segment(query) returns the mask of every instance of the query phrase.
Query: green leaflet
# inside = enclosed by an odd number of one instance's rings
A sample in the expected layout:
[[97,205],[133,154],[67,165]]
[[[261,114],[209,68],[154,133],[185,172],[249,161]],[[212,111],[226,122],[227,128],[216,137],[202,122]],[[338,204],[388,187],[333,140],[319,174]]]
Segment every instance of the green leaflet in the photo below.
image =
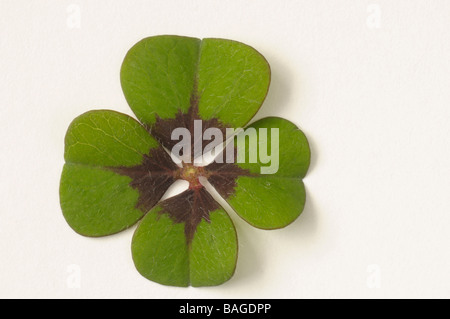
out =
[[144,277],[151,280],[165,285],[182,286],[189,286],[189,257],[183,224],[174,224],[172,220],[166,215],[159,216],[157,213],[161,208],[158,205],[143,218],[134,234],[131,248],[134,262],[137,269]]
[[140,164],[144,155],[159,145],[138,122],[126,115],[111,111],[102,110],[87,112],[74,119],[67,131],[65,141],[65,164],[61,178],[60,187],[60,197],[61,207],[65,218],[71,227],[77,232],[86,236],[103,236],[118,232],[132,225],[143,216],[143,212],[135,208],[139,197],[139,192],[130,187],[131,178],[114,173],[109,167],[127,167]]
[[236,232],[233,223],[226,212],[221,208],[210,213],[210,223],[203,220],[199,225],[195,236],[192,242],[190,254],[190,277],[191,285],[196,287],[203,286],[212,286],[221,284],[231,278],[235,269],[238,249]]
[[291,178],[270,176],[248,177],[246,176],[237,178],[237,185],[234,195],[230,196],[227,200],[231,207],[245,220],[253,226],[264,229],[275,229],[285,227],[296,219],[303,210],[305,202],[305,190],[302,180],[298,178]]
[[[279,163],[277,172],[274,174],[268,174],[264,176],[268,176],[304,178],[307,172],[310,164],[310,148],[306,137],[302,131],[294,124],[288,120],[277,117],[266,117],[253,123],[246,128],[254,128],[258,136],[258,147],[254,150],[259,154],[262,148],[263,150],[267,149],[269,154],[278,150],[279,156]],[[247,139],[243,149],[238,148],[238,152],[244,153],[246,159],[245,163],[236,163],[240,167],[246,169],[255,174],[260,174],[262,167],[268,167],[269,164],[261,162],[259,155],[257,158],[257,163],[250,163],[249,158],[249,142]],[[278,128],[279,136],[278,145],[271,145],[271,128]],[[262,128],[267,128],[267,135],[263,135],[259,134]],[[235,142],[237,146],[242,145]]]
[[[186,240],[185,231],[185,223],[176,222],[168,213],[162,213],[162,208],[159,204],[147,214],[140,223],[133,237],[132,246],[133,260],[138,271],[145,277],[151,280],[165,285],[180,286],[207,286],[218,285],[226,281],[233,275],[237,257],[237,239],[234,227],[230,219],[223,209],[219,208],[209,213],[209,221],[202,219],[197,228],[191,243]],[[188,206],[183,209],[188,210]]]
[[106,110],[88,111],[74,119],[68,128],[65,139],[65,150],[64,157],[67,163],[73,163],[104,167],[117,166],[129,166],[136,165],[141,163],[143,154],[147,154],[150,149],[160,146],[139,123],[127,115],[112,111]]
[[156,36],[143,39],[136,44],[128,51],[121,68],[121,85],[127,101],[133,111],[141,122],[151,126],[155,121],[156,114],[162,118],[173,118],[179,110],[185,112],[189,109],[191,94],[193,90],[197,67],[200,43],[199,39],[177,36]]
[[84,166],[79,164],[69,164],[64,165],[60,186],[60,199],[62,211],[65,218],[69,225],[78,233],[82,235],[94,237],[103,236],[113,234],[127,228],[136,223],[143,215],[142,211],[134,208],[137,202],[139,194],[129,186],[130,178],[118,175],[110,171],[95,167]]
[[262,104],[267,94],[270,82],[270,69],[269,65],[263,56],[251,47],[239,42],[221,39],[202,39],[198,75],[199,109],[200,116],[204,119],[216,118],[226,126],[235,128],[242,127],[250,121]]
[[157,116],[163,119],[174,118],[178,111],[186,113],[190,107],[198,107],[198,113],[199,117],[206,120],[216,118],[224,125],[230,127],[240,127],[244,125],[250,120],[260,107],[267,93],[270,80],[270,68],[264,57],[251,47],[239,42],[229,40],[208,38],[202,40],[194,38],[175,36],[156,36],[143,39],[130,49],[123,62],[121,70],[121,83],[126,98],[131,108],[141,121],[150,126],[154,126]]
[[[234,164],[251,172],[251,176],[241,176],[236,179],[236,185],[233,193],[229,196],[222,194],[234,210],[245,220],[257,228],[272,229],[284,227],[296,219],[303,210],[306,196],[302,180],[308,169],[310,161],[310,149],[305,135],[292,123],[284,119],[273,117],[268,117],[251,124],[246,128],[255,128],[258,136],[257,149],[251,150],[248,138],[243,145],[238,143],[236,137],[235,142],[238,147],[238,153],[245,154],[245,162]],[[259,153],[260,149],[268,149],[268,154],[279,151],[279,163],[277,172],[273,174],[261,174],[261,167],[267,166],[271,163],[262,163],[258,155],[256,163],[250,163],[250,151]],[[271,128],[279,128],[279,143],[271,144]],[[268,135],[260,134],[260,128],[266,128]],[[219,191],[221,186],[213,183]]]

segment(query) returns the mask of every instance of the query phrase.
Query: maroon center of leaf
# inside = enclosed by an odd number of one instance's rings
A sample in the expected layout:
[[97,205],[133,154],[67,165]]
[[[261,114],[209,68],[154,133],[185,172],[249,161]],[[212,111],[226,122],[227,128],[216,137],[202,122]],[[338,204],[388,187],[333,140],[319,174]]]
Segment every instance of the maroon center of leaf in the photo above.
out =
[[193,189],[195,190],[199,189],[203,187],[199,179],[199,177],[204,176],[206,175],[205,170],[203,167],[195,166],[189,163],[183,163],[183,167],[181,168],[180,177],[185,180],[189,182],[189,189]]
[[[163,147],[150,150],[149,154],[143,156],[142,164],[131,167],[121,167],[109,168],[117,173],[131,178],[130,186],[140,192],[136,207],[147,214],[158,202],[171,185],[178,179],[189,181],[189,189],[160,203],[161,210],[157,214],[167,214],[176,223],[184,223],[185,234],[187,243],[191,243],[198,225],[203,219],[210,223],[209,214],[220,207],[200,182],[199,177],[205,177],[224,199],[234,194],[237,177],[251,174],[233,163],[220,163],[214,162],[204,167],[194,165],[190,163],[184,163],[181,168],[175,164]],[[153,127],[149,128],[149,133],[157,139],[166,149],[171,149],[177,142],[170,139],[172,130],[179,127],[186,127],[192,134],[194,120],[201,120],[203,132],[208,128],[216,127],[225,132],[225,127],[216,119],[202,120],[199,115],[196,98],[191,98],[191,107],[187,113],[178,112],[174,118],[162,119],[158,117]],[[191,144],[191,152],[192,160],[199,155],[194,153],[194,148],[203,150],[207,141],[194,139]]]

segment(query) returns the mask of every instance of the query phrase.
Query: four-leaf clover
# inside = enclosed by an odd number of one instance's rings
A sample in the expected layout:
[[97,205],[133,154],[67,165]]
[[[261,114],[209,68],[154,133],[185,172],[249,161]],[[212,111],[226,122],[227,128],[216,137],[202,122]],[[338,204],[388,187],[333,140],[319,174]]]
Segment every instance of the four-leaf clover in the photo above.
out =
[[[179,286],[208,286],[221,284],[232,276],[236,266],[238,246],[236,231],[229,216],[204,187],[199,178],[204,177],[242,218],[255,227],[266,229],[280,228],[289,224],[299,216],[305,204],[305,191],[302,179],[309,168],[310,152],[306,136],[291,122],[277,117],[267,117],[250,124],[247,128],[279,129],[278,143],[273,143],[270,134],[258,134],[258,146],[279,154],[278,170],[272,174],[261,174],[261,168],[267,164],[260,160],[228,163],[215,162],[203,167],[187,163],[176,165],[168,153],[177,142],[172,139],[171,131],[182,126],[192,132],[194,120],[202,120],[202,131],[214,127],[224,131],[228,128],[244,127],[259,109],[268,91],[270,80],[270,68],[263,56],[251,47],[236,41],[211,38],[204,39],[176,36],[156,36],[143,39],[131,48],[124,59],[120,74],[122,87],[127,101],[139,121],[118,112],[107,110],[90,111],[75,118],[68,128],[65,139],[65,162],[60,183],[60,202],[65,219],[76,232],[85,236],[98,237],[117,233],[139,222],[132,240],[132,255],[137,270],[145,277],[161,284]],[[189,181],[189,189],[173,197],[160,201],[165,192],[178,178]],[[247,141],[244,148],[239,150],[249,157],[252,151]],[[205,142],[194,140],[192,144],[200,143],[202,149]],[[193,151],[192,158],[198,155]]]

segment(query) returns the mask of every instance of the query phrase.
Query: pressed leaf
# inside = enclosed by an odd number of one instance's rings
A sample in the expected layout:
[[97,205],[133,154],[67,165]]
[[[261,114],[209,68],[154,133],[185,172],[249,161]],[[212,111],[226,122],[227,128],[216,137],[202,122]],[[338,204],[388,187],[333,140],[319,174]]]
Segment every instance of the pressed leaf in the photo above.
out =
[[[60,201],[64,216],[71,227],[79,233],[88,236],[102,236],[112,234],[122,230],[134,224],[149,210],[154,206],[175,179],[174,173],[178,166],[171,162],[170,158],[143,126],[129,116],[111,111],[101,110],[88,112],[77,117],[70,125],[65,137],[65,155],[66,163],[63,170],[60,186]],[[161,167],[160,161],[168,163],[168,167]]]
[[[241,163],[219,164],[213,163],[206,167],[209,173],[209,181],[241,217],[257,228],[270,229],[280,228],[289,224],[298,217],[304,208],[305,200],[305,191],[302,179],[308,170],[310,159],[310,151],[306,136],[294,124],[284,119],[273,117],[269,117],[260,120],[248,126],[248,128],[255,128],[258,137],[257,149],[251,149],[249,140],[245,139],[245,144],[239,144],[235,141],[238,146],[237,151],[245,154],[245,162]],[[261,174],[261,168],[270,166],[270,163],[263,163],[258,155],[256,163],[249,162],[250,152],[259,152],[260,148],[267,149],[269,155],[277,151],[279,155],[279,163],[277,171],[270,174]],[[278,143],[271,145],[271,128],[277,128],[279,136]],[[260,134],[259,128],[267,128],[267,134]]]
[[229,217],[225,212],[203,188],[196,190],[188,190],[176,196],[162,202],[149,212],[140,223],[133,237],[132,248],[133,259],[138,270],[144,277],[162,284],[180,286],[205,286],[218,285],[229,279],[234,272],[237,255],[237,239],[234,227]]
[[[102,236],[118,232],[142,219],[133,237],[132,254],[137,269],[146,278],[166,285],[183,286],[208,286],[221,284],[233,275],[237,257],[237,239],[235,229],[230,218],[199,182],[199,176],[205,176],[241,217],[256,227],[269,229],[283,227],[293,221],[302,212],[305,202],[305,191],[302,179],[308,170],[310,157],[308,142],[302,132],[291,122],[278,118],[265,118],[248,126],[258,132],[258,148],[268,148],[269,153],[279,152],[279,166],[270,174],[260,174],[269,165],[261,160],[256,162],[216,163],[200,168],[184,163],[182,169],[175,164],[161,145],[170,150],[178,141],[172,140],[172,131],[177,128],[187,128],[191,135],[191,160],[198,156],[208,142],[201,138],[207,128],[219,128],[224,134],[227,127],[237,128],[247,124],[260,107],[266,96],[270,81],[270,68],[264,57],[251,47],[240,42],[221,39],[202,39],[166,35],[143,39],[130,49],[123,62],[120,76],[125,98],[142,124],[126,115],[107,110],[87,112],[75,119],[68,129],[65,140],[65,160],[60,187],[61,205],[65,219],[76,232],[88,236]],[[174,197],[158,202],[170,185],[178,178],[184,178],[191,183],[188,190]],[[253,151],[246,144],[237,146],[237,152],[248,159]],[[279,128],[280,143],[271,143],[270,128]],[[201,120],[200,138],[196,133],[196,120]],[[269,129],[269,136],[259,133],[260,127]]]

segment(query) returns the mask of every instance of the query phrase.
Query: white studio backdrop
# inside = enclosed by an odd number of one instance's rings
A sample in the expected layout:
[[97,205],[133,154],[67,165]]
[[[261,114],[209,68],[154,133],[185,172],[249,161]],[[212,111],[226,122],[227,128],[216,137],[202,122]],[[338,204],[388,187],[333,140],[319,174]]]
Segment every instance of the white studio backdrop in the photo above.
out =
[[[92,298],[383,298],[450,297],[450,195],[450,34],[450,1],[387,0],[299,1],[198,1],[24,1],[2,0],[0,9],[0,297]],[[110,237],[95,239],[80,237],[65,222],[59,206],[59,179],[63,164],[63,141],[65,132],[73,117],[92,109],[107,108],[132,115],[120,88],[119,70],[126,51],[141,38],[161,34],[173,34],[200,37],[220,37],[241,41],[254,47],[266,57],[272,67],[272,83],[267,99],[256,118],[272,115],[289,119],[304,131],[312,146],[312,165],[306,178],[307,204],[300,218],[285,229],[270,231],[257,230],[234,216],[239,240],[239,259],[234,277],[224,285],[208,288],[178,288],[161,286],[140,276],[132,263],[130,245],[134,228]]]

